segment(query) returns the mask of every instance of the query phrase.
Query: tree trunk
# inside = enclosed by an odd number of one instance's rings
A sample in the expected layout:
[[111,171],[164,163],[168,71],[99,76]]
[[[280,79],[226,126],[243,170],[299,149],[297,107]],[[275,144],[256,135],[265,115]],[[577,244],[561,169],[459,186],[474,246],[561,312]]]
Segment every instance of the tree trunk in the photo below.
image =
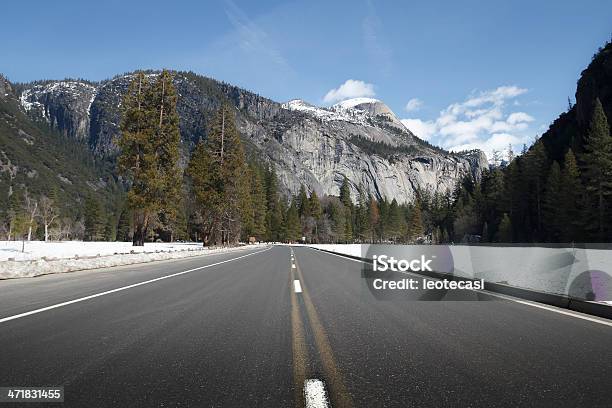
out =
[[32,229],[32,225],[30,224],[28,228],[28,234],[27,241],[31,241]]
[[143,211],[134,211],[134,225],[133,246],[144,246],[147,231],[148,227],[148,215]]
[[138,224],[135,228],[133,238],[133,246],[144,246],[144,237],[145,233],[144,228],[142,224]]
[[46,224],[44,225],[45,233],[45,242],[48,242],[48,224]]

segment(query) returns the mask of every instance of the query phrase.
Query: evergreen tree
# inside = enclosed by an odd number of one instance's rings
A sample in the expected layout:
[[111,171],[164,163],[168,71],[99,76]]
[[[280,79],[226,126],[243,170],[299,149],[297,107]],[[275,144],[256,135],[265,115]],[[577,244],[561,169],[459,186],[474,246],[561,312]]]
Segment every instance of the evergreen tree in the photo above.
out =
[[355,222],[356,228],[355,235],[361,242],[365,242],[371,239],[371,228],[369,214],[369,197],[366,193],[365,188],[361,187],[359,189],[359,198],[358,205],[356,209]]
[[193,154],[188,167],[188,174],[191,178],[197,204],[206,220],[206,230],[203,231],[205,244],[209,242],[225,244],[237,242],[240,237],[242,224],[250,206],[250,188],[248,180],[248,173],[243,149],[236,126],[233,112],[229,106],[224,105],[215,116],[206,142],[200,142]]
[[17,190],[12,193],[9,198],[9,203],[7,212],[8,224],[8,232],[7,236],[9,241],[19,239],[22,233],[27,230],[27,222],[25,213],[21,202],[23,194],[21,191]]
[[90,196],[86,199],[84,211],[84,227],[85,225],[84,237],[86,241],[98,241],[103,239],[105,225],[105,221],[102,208],[98,200]]
[[295,199],[293,199],[287,211],[285,226],[286,224],[287,235],[286,237],[288,242],[295,242],[301,240],[301,226],[299,216],[298,204]]
[[509,243],[513,242],[512,237],[512,228],[511,221],[508,215],[504,213],[500,222],[498,229],[498,241],[502,243]]
[[266,218],[267,240],[270,241],[276,242],[281,240],[280,235],[281,235],[282,219],[283,215],[281,207],[281,203],[278,192],[278,184],[275,171],[272,167],[266,173],[265,183],[266,187],[266,195],[267,207]]
[[143,245],[152,219],[161,211],[171,212],[175,210],[180,198],[181,177],[178,165],[180,136],[176,108],[177,97],[172,82],[172,75],[164,69],[153,85],[149,85],[146,77],[141,71],[137,74],[123,100],[123,114],[120,127],[121,135],[118,141],[120,152],[118,162],[119,172],[129,180],[128,204],[131,208],[134,219],[134,230],[133,244],[137,246]]
[[555,242],[559,242],[562,233],[563,223],[561,208],[563,204],[562,201],[562,183],[561,170],[559,164],[553,160],[546,185],[543,202],[543,216],[548,240]]
[[126,207],[121,211],[117,227],[117,234],[116,239],[122,242],[126,242],[131,240],[130,233],[130,218],[129,209]]
[[529,198],[532,210],[531,215],[534,221],[532,225],[536,228],[535,234],[532,238],[543,239],[543,216],[542,206],[545,184],[547,177],[547,171],[549,167],[548,160],[545,148],[541,140],[538,140],[526,155],[526,175],[528,180],[530,193]]
[[300,190],[298,195],[298,199],[299,213],[300,217],[309,217],[311,214],[310,203],[307,195],[305,186],[303,184],[300,186]]
[[586,183],[586,191],[594,198],[595,210],[587,221],[587,228],[593,231],[595,239],[604,241],[609,228],[609,223],[607,215],[609,210],[609,198],[612,193],[612,139],[606,116],[598,97],[595,101],[591,119],[585,142],[585,152],[582,158],[583,164],[583,177]]
[[583,189],[580,180],[580,174],[575,155],[570,148],[565,155],[563,169],[561,175],[561,197],[559,203],[561,211],[560,221],[562,226],[561,237],[562,242],[573,242],[581,239],[580,233],[582,221],[580,205],[582,203]]
[[395,242],[399,241],[401,237],[406,235],[407,226],[406,221],[398,204],[396,199],[394,198],[391,203],[389,209],[389,214],[387,232],[388,236],[391,240]]
[[506,188],[504,184],[504,176],[501,169],[497,168],[489,172],[485,172],[482,177],[482,181],[475,187],[475,191],[473,196],[474,200],[474,209],[476,213],[476,222],[480,225],[486,221],[491,225],[495,225],[506,210],[508,203],[506,192]]
[[373,243],[377,240],[376,234],[380,221],[380,213],[377,201],[371,196],[369,198],[368,212],[369,224],[369,228],[370,242]]
[[107,222],[105,224],[103,235],[103,239],[106,241],[111,242],[116,240],[116,219],[112,214],[107,218]]
[[322,214],[322,210],[320,201],[317,195],[316,191],[312,190],[309,200],[309,205],[312,216],[317,220],[321,219]]
[[266,219],[267,207],[265,190],[260,169],[255,167],[253,164],[249,168],[251,179],[250,183],[251,209],[251,213],[250,220],[251,224],[247,228],[247,236],[253,236],[259,240],[265,239],[266,233]]
[[344,242],[348,242],[352,241],[353,235],[353,205],[348,178],[344,176],[340,189],[339,199],[344,208],[344,214],[345,224],[343,236]]
[[408,227],[408,236],[410,241],[414,241],[423,236],[424,232],[421,209],[420,204],[417,199],[413,205],[411,210],[410,221]]

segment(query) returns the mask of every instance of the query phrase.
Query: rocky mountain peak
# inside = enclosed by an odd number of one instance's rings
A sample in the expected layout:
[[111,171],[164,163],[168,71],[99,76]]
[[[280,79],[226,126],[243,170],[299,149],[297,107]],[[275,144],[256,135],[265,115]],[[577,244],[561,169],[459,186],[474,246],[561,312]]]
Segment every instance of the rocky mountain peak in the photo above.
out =
[[364,112],[370,116],[376,118],[382,118],[388,121],[393,126],[401,130],[409,130],[401,122],[392,110],[383,102],[377,99],[369,98],[365,98],[355,98],[342,101],[332,106],[331,109],[338,112],[354,111],[355,110]]
[[87,140],[89,135],[90,119],[90,109],[97,93],[97,85],[77,80],[63,80],[61,81],[47,81],[36,83],[24,89],[19,97],[22,108],[33,118],[45,120],[52,127],[57,129],[67,136],[80,140]]
[[10,96],[13,92],[12,87],[9,81],[4,76],[0,74],[0,99],[4,99]]

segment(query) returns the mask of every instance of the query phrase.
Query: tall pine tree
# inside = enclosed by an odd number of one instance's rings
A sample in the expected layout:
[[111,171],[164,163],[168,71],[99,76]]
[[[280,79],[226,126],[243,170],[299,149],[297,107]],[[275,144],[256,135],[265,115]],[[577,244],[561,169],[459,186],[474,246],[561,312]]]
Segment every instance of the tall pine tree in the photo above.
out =
[[129,180],[128,204],[134,217],[134,228],[133,245],[143,246],[151,222],[159,212],[173,213],[180,199],[181,176],[178,164],[180,137],[176,107],[177,98],[172,81],[172,75],[164,70],[151,86],[143,72],[138,72],[123,100],[123,113],[120,127],[121,135],[118,141],[120,152],[118,163],[120,173]]
[[233,111],[228,105],[224,105],[215,115],[206,141],[199,143],[193,154],[188,167],[188,174],[191,178],[196,202],[206,222],[203,233],[205,246],[208,242],[225,244],[234,243],[240,239],[242,224],[250,207],[250,188],[244,152],[236,125]]
[[608,217],[610,196],[612,192],[612,139],[606,116],[598,97],[595,101],[591,119],[585,142],[585,152],[582,157],[583,165],[583,177],[586,183],[586,191],[593,200],[595,210],[587,221],[587,228],[593,232],[593,238],[604,241],[606,237],[609,227]]

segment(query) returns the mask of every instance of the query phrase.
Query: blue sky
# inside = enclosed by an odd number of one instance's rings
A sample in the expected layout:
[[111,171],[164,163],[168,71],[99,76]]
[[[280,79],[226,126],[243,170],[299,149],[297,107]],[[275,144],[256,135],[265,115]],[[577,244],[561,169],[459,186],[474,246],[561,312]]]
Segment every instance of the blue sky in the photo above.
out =
[[385,101],[416,134],[446,148],[481,147],[487,151],[532,142],[567,105],[567,96],[573,97],[578,76],[598,49],[612,34],[612,4],[608,1],[418,1],[245,1],[108,1],[24,1],[2,4],[0,71],[14,81],[71,77],[99,80],[138,68],[160,68],[187,69],[250,89],[277,102],[297,98],[319,105],[328,105],[346,96],[371,96]]

